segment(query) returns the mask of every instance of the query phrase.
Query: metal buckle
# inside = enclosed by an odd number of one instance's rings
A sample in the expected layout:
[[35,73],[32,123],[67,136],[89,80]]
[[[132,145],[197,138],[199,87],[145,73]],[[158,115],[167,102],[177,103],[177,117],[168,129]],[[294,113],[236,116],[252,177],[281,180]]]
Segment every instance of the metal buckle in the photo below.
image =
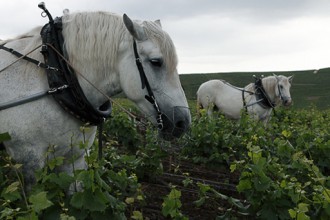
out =
[[56,88],[53,88],[49,90],[48,89],[48,94],[52,94],[57,92],[60,91],[61,91],[69,87],[68,85],[64,85]]

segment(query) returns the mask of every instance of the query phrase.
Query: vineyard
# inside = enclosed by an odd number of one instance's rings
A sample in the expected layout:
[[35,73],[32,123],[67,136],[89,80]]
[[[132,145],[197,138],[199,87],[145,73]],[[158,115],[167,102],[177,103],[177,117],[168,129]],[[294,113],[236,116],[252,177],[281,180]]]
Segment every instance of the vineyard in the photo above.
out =
[[[193,114],[192,126],[188,133],[178,140],[167,142],[158,138],[156,130],[141,118],[135,121],[115,107],[113,117],[107,121],[102,134],[105,140],[104,147],[104,156],[102,160],[97,160],[97,150],[98,140],[96,140],[90,153],[86,158],[89,168],[85,170],[76,170],[74,176],[55,172],[57,166],[63,163],[63,158],[58,158],[48,161],[47,166],[36,173],[37,183],[29,193],[24,188],[24,181],[21,171],[21,165],[13,162],[4,151],[0,151],[0,219],[184,219],[296,219],[300,220],[313,219],[330,219],[330,110],[319,110],[313,107],[303,109],[277,109],[269,124],[265,127],[243,115],[241,121],[231,121],[219,114],[210,119],[202,111],[202,116],[198,118]],[[84,191],[68,193],[69,185],[79,182],[84,184]],[[137,110],[124,100],[118,99],[135,114]],[[1,135],[0,139],[8,139],[8,135]],[[194,102],[191,102],[192,113],[194,113]],[[87,143],[78,143],[83,149]],[[82,127],[82,133],[87,128]]]

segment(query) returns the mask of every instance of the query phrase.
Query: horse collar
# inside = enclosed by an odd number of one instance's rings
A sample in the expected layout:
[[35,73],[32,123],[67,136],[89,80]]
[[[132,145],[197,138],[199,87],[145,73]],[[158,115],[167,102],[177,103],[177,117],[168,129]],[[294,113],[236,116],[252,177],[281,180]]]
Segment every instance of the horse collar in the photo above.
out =
[[275,103],[271,101],[262,84],[262,78],[257,78],[255,82],[255,95],[257,100],[261,100],[258,103],[261,107],[266,108],[275,108],[276,106],[276,104]]
[[44,56],[45,64],[57,68],[46,69],[48,81],[50,88],[56,88],[62,86],[67,86],[67,88],[61,91],[52,94],[55,100],[68,112],[83,122],[87,122],[93,125],[97,125],[103,122],[111,113],[111,103],[108,101],[98,108],[93,107],[86,97],[82,89],[79,84],[77,77],[73,70],[68,65],[65,60],[60,57],[65,57],[64,53],[62,49],[64,40],[62,34],[62,18],[57,17],[54,21],[50,14],[46,12],[49,18],[50,22],[43,27],[40,34],[41,34],[43,45],[41,52]]

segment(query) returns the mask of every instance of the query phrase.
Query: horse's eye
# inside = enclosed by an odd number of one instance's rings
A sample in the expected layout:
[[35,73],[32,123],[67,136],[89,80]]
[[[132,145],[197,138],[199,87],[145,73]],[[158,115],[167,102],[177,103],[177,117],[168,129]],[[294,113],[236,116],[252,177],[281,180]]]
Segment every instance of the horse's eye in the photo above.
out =
[[163,63],[163,60],[159,58],[154,58],[156,59],[151,59],[149,60],[152,65],[154,66],[161,67]]
[[280,85],[280,89],[283,89],[283,85]]

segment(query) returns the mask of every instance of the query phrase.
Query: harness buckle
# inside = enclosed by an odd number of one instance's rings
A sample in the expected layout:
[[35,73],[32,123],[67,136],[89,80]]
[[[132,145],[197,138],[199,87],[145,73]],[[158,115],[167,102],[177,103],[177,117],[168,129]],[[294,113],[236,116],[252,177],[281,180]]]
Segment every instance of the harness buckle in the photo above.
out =
[[41,48],[41,51],[40,51],[43,55],[48,52],[48,46],[45,44],[43,44]]
[[58,69],[54,67],[52,67],[48,65],[46,67],[47,70],[51,70],[58,71]]
[[50,89],[47,93],[50,94],[57,93],[55,92],[61,91],[69,87],[68,85],[65,85],[55,88]]
[[136,59],[136,62],[141,63],[142,63],[140,58],[138,56]]
[[164,129],[163,128],[163,126],[162,113],[158,113],[157,120],[156,118],[157,124],[157,128],[160,130]]

